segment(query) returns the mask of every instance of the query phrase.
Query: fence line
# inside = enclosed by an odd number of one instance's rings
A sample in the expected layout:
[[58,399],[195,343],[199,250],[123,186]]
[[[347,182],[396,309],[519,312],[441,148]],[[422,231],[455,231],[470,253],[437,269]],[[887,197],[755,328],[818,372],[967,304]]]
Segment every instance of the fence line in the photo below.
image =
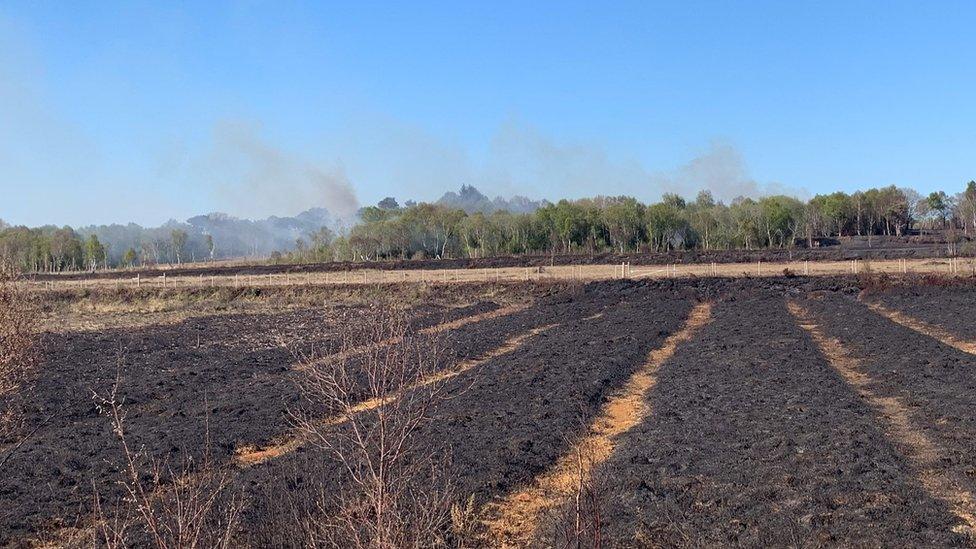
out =
[[229,287],[238,288],[255,287],[408,283],[443,284],[563,280],[584,281],[655,278],[780,276],[786,274],[806,276],[876,273],[898,274],[923,273],[957,276],[976,276],[976,261],[972,258],[950,258],[946,259],[907,259],[868,261],[863,260],[766,262],[645,265],[634,268],[631,264],[569,265],[534,267],[514,267],[463,269],[411,269],[389,270],[364,269],[340,272],[272,273],[265,275],[242,274],[183,276],[169,276],[165,273],[157,277],[145,277],[141,272],[126,278],[32,281],[25,283],[43,289],[112,287],[117,288],[174,288]]

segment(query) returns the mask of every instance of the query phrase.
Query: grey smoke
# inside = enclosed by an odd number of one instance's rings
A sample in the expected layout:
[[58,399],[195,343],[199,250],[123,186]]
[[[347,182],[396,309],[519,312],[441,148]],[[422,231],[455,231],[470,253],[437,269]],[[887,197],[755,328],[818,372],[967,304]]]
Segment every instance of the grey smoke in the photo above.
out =
[[291,215],[315,207],[323,207],[340,219],[351,219],[360,206],[354,189],[341,165],[324,167],[298,155],[288,153],[262,139],[256,127],[246,123],[224,121],[214,127],[212,148],[201,163],[203,177],[215,191],[218,201],[236,214],[247,217],[258,217],[270,213]]
[[741,196],[755,197],[768,194],[791,194],[802,198],[808,195],[806,190],[772,182],[760,182],[752,177],[742,154],[732,142],[715,140],[690,160],[671,169],[649,169],[635,157],[610,155],[600,144],[558,142],[531,126],[511,120],[501,126],[493,138],[484,164],[469,171],[470,175],[466,182],[475,184],[480,190],[504,195],[544,196],[551,199],[590,197],[599,194],[616,195],[625,193],[646,201],[658,200],[663,193],[673,192],[692,199],[702,189],[710,190],[717,199],[728,201]]
[[773,194],[786,194],[805,199],[809,193],[805,189],[783,185],[775,182],[761,183],[751,177],[741,153],[733,144],[721,141],[713,141],[706,150],[673,171],[656,173],[650,176],[653,186],[660,188],[662,192],[671,192],[691,198],[700,190],[710,190],[716,199],[727,201],[740,197],[755,197]]

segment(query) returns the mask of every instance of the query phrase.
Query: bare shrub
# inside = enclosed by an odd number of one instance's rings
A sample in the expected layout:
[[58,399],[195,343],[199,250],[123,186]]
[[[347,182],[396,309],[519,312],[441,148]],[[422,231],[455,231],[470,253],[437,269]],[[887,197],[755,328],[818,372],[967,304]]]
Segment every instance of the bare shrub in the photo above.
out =
[[[383,310],[342,324],[334,357],[299,356],[305,375],[301,388],[304,409],[295,415],[296,424],[312,446],[324,452],[339,465],[334,487],[325,487],[307,518],[308,542],[318,546],[373,548],[445,547],[459,542],[452,530],[453,481],[446,473],[449,464],[434,448],[417,439],[438,403],[447,397],[437,376],[442,362],[437,342],[432,337],[410,334],[403,311]],[[455,506],[455,518],[461,519],[464,513]]]
[[864,294],[880,293],[885,291],[892,287],[896,281],[893,277],[886,273],[882,272],[874,272],[867,270],[860,272],[857,276],[858,282],[858,286]]
[[36,344],[37,324],[36,310],[30,292],[24,287],[17,285],[16,273],[0,264],[0,444],[13,443],[8,446],[0,446],[0,470],[20,446],[29,438],[30,433],[22,434],[25,427],[21,404],[17,397],[35,369],[38,361],[38,349]]
[[579,549],[586,548],[597,549],[603,546],[604,528],[604,509],[607,503],[605,479],[594,456],[594,450],[583,441],[572,446],[574,450],[574,480],[573,491],[567,504],[558,507],[548,514],[543,525],[543,532],[549,533],[545,540],[545,546],[563,549]]
[[243,503],[239,492],[233,490],[232,471],[218,466],[211,457],[208,425],[202,459],[196,460],[184,451],[173,461],[152,457],[143,449],[132,448],[128,440],[125,427],[124,399],[119,396],[122,356],[119,360],[119,374],[107,397],[94,394],[95,405],[109,420],[121,449],[120,478],[118,482],[123,496],[110,504],[103,501],[96,485],[93,504],[95,523],[92,545],[113,548],[152,546],[159,549],[232,547]]

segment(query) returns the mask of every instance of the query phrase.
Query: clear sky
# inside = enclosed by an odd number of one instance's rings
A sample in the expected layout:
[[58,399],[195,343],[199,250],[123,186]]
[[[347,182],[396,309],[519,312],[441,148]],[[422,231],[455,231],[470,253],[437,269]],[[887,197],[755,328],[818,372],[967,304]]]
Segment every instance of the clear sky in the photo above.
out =
[[783,190],[800,194],[892,184],[957,192],[976,174],[976,2],[569,2],[149,2],[51,2],[0,2],[0,218],[16,224],[79,224],[132,221],[151,224],[215,210],[246,216],[293,214],[313,205],[347,209],[388,196],[429,200],[469,182],[491,195],[521,193],[537,199],[627,193],[650,201],[669,189],[688,194],[705,185],[727,199],[737,194]]

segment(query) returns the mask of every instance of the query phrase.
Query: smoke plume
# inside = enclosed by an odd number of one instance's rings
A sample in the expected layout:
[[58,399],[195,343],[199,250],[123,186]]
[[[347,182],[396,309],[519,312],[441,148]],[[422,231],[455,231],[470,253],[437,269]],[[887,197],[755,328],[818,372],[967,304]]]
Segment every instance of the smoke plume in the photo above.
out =
[[226,204],[233,213],[248,217],[259,217],[270,213],[291,215],[315,207],[324,207],[338,218],[351,219],[359,207],[355,191],[341,165],[322,167],[304,158],[289,154],[263,140],[254,126],[238,122],[223,122],[215,126],[212,149],[203,162],[204,178],[210,182],[220,204]]

